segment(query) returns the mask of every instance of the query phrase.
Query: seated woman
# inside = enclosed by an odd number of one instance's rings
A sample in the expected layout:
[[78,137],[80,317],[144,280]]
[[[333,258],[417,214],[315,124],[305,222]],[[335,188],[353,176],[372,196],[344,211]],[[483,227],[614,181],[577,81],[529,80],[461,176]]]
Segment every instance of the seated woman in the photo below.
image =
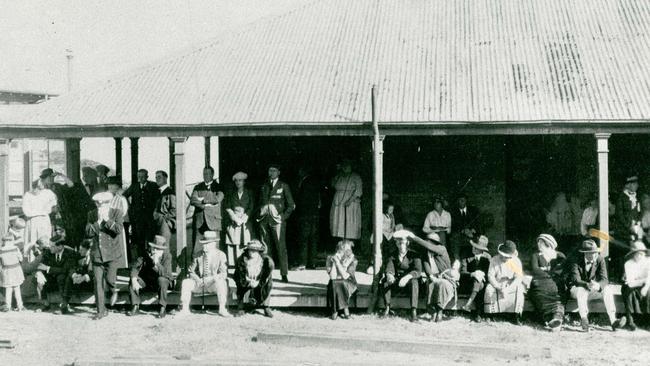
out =
[[507,240],[506,242],[498,246],[498,255],[491,259],[487,275],[488,283],[485,290],[484,303],[484,307],[485,313],[491,314],[498,313],[514,313],[514,323],[520,326],[524,303],[524,292],[522,263],[518,258],[518,254],[515,242]]
[[470,239],[472,250],[472,256],[465,258],[461,261],[459,292],[465,294],[469,293],[469,297],[463,308],[466,312],[471,312],[474,321],[481,322],[481,316],[483,313],[484,305],[483,301],[486,282],[491,258],[488,247],[489,241],[486,236],[481,235],[476,242]]
[[556,251],[557,243],[553,236],[546,234],[540,234],[537,240],[538,253],[533,254],[531,259],[532,275],[533,276],[528,295],[532,302],[537,313],[541,314],[544,324],[549,327],[552,331],[559,330],[562,324],[564,313],[564,308],[561,295],[565,292],[562,274],[566,259],[563,253]]
[[357,289],[357,284],[355,276],[357,261],[352,251],[352,242],[348,240],[343,240],[338,242],[335,254],[328,257],[326,266],[330,279],[327,288],[327,299],[328,307],[331,311],[331,320],[337,319],[339,312],[343,312],[342,318],[347,319],[350,317],[348,302],[351,297]]
[[622,288],[622,293],[625,306],[628,329],[633,331],[637,329],[634,319],[633,314],[650,314],[650,260],[647,256],[647,250],[642,241],[635,241],[631,246],[629,253],[626,256],[627,259],[624,265],[625,273],[625,283]]
[[397,250],[394,254],[390,256],[386,264],[385,269],[384,276],[380,282],[380,287],[384,297],[385,307],[383,315],[386,316],[390,314],[391,299],[393,290],[397,291],[410,293],[410,300],[411,312],[410,321],[414,322],[418,321],[417,312],[419,293],[419,281],[422,271],[422,263],[417,253],[409,251],[409,240],[408,235],[400,235],[396,233],[395,237]]

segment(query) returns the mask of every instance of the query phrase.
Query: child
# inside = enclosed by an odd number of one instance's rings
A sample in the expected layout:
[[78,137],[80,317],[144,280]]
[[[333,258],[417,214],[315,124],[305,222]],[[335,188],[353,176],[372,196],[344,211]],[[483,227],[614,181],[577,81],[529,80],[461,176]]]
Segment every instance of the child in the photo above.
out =
[[11,221],[10,227],[8,231],[8,234],[13,236],[14,240],[14,244],[21,250],[23,249],[24,245],[24,233],[26,225],[24,219],[20,218],[21,217],[17,217]]
[[10,311],[12,303],[12,294],[15,293],[17,307],[17,311],[21,311],[25,310],[23,305],[20,287],[24,280],[24,276],[21,265],[22,255],[19,249],[15,245],[13,235],[7,235],[2,239],[3,245],[0,249],[0,267],[1,285],[5,290],[5,305],[1,311]]

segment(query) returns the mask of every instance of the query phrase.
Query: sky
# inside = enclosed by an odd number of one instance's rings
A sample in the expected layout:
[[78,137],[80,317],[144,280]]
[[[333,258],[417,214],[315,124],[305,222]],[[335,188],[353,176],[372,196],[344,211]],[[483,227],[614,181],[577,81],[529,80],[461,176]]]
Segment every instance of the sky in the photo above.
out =
[[[185,0],[181,1],[123,0],[19,0],[0,0],[0,90],[34,91],[62,94],[68,90],[66,49],[72,52],[72,90],[82,89],[87,85],[108,80],[115,75],[156,61],[166,56],[243,28],[248,24],[264,18],[278,16],[315,0]],[[168,169],[167,155],[168,143],[165,138],[140,140],[140,166],[150,170]],[[114,167],[113,139],[83,139],[81,147],[82,158],[91,159]],[[187,157],[187,182],[200,179],[203,154],[201,139],[194,139],[189,142]],[[127,176],[129,168],[128,142],[125,138],[123,159]]]

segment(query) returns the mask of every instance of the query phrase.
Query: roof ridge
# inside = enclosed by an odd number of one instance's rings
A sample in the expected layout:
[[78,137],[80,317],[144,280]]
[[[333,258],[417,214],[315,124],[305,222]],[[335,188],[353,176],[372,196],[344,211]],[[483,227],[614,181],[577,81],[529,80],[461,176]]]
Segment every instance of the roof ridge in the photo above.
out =
[[60,101],[79,94],[92,94],[116,83],[121,83],[127,78],[139,75],[172,62],[195,54],[207,49],[218,45],[229,37],[233,37],[251,31],[261,23],[269,23],[288,16],[292,15],[297,12],[302,11],[324,1],[325,0],[312,0],[307,3],[283,13],[274,15],[267,15],[244,24],[234,27],[219,35],[210,38],[210,39],[183,47],[183,48],[136,67],[115,74],[110,78],[93,82],[84,87],[72,91],[68,93],[59,93],[60,96],[50,101]]

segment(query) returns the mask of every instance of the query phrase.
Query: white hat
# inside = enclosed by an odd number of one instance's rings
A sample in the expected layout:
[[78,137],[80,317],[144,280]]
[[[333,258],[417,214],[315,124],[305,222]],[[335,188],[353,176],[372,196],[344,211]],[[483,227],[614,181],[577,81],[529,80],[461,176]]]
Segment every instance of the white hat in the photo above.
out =
[[235,173],[232,178],[233,181],[238,180],[246,180],[248,176],[246,173],[240,171],[240,172]]
[[94,201],[102,203],[104,202],[108,202],[113,198],[113,194],[111,192],[105,191],[107,192],[102,192],[95,194],[92,198]]

